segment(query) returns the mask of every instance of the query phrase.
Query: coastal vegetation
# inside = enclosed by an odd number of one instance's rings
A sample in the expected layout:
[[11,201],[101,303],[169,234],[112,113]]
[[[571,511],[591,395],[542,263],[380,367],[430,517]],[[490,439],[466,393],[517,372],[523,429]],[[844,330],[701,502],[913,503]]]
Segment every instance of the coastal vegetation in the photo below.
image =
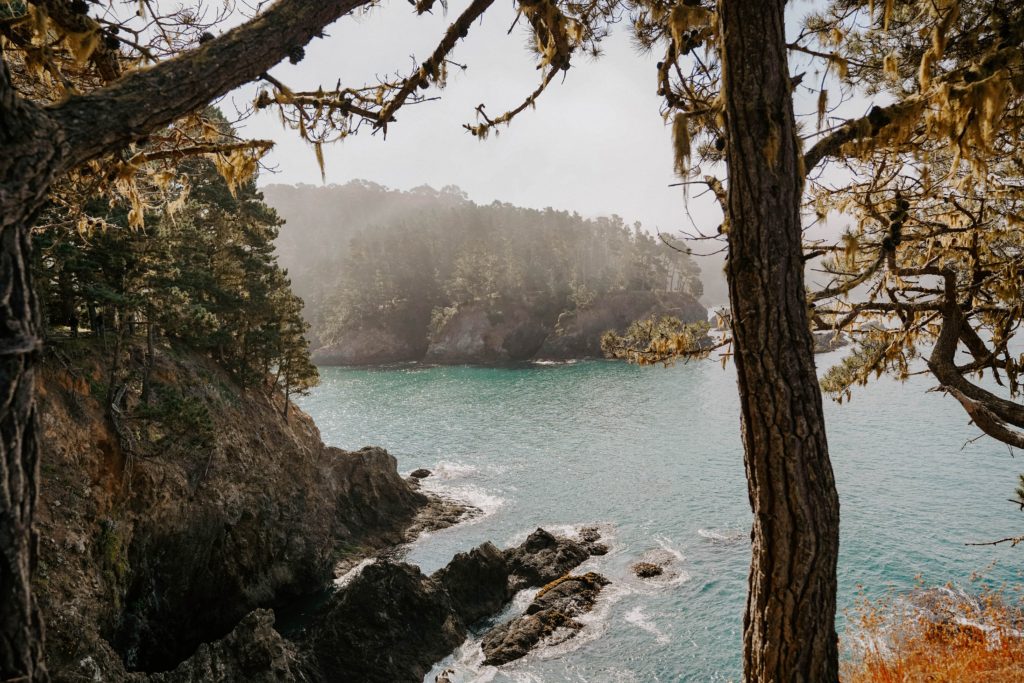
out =
[[[110,352],[110,369],[105,381],[111,398],[121,395],[126,384],[141,383],[143,403],[149,403],[150,365],[136,378],[125,373],[124,353],[136,338],[147,340],[147,363],[153,363],[154,347],[163,338],[177,340],[185,347],[211,356],[242,385],[283,392],[285,413],[290,395],[306,392],[317,380],[317,370],[310,360],[301,300],[291,292],[287,274],[278,264],[273,245],[282,221],[262,200],[253,177],[229,186],[209,159],[191,159],[175,167],[174,207],[165,202],[143,216],[145,228],[130,228],[130,204],[85,196],[74,206],[55,201],[43,207],[33,232],[34,271],[46,337],[59,352],[63,340],[88,335],[102,340]],[[123,410],[119,400],[112,402],[112,409]]]
[[843,665],[842,676],[843,683],[890,683],[923,681],[997,683],[1020,680],[1024,674],[1024,640],[1020,633],[1021,611],[1017,591],[982,590],[969,594],[950,586],[938,589],[915,591],[907,600],[863,601],[852,615],[850,655]]

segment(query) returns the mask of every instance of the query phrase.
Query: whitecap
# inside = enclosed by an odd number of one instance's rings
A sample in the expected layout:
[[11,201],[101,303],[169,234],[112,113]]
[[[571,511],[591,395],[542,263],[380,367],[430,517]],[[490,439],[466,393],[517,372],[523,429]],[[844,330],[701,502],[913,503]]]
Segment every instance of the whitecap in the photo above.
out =
[[333,581],[334,586],[337,588],[342,588],[348,584],[357,576],[361,573],[364,568],[375,562],[376,558],[374,557],[370,557],[364,559],[351,568]]
[[536,650],[527,655],[527,658],[534,657],[544,660],[558,658],[576,650],[598,639],[607,632],[611,619],[612,608],[624,597],[635,591],[623,582],[614,582],[603,588],[598,596],[597,601],[592,610],[575,618],[583,627],[575,632],[575,636],[552,645],[541,643]]
[[654,636],[658,644],[666,644],[670,642],[671,638],[660,630],[643,611],[642,607],[638,606],[628,612],[624,617],[625,621]]
[[734,543],[742,540],[747,537],[747,532],[741,529],[729,528],[718,528],[706,529],[702,528],[697,531],[698,535],[714,543]]
[[435,465],[431,471],[431,476],[424,480],[424,484],[431,479],[441,479],[448,480],[466,477],[478,472],[478,468],[473,465],[448,461],[440,461]]
[[493,514],[506,503],[506,499],[494,493],[473,485],[460,485],[452,486],[436,483],[429,484],[424,482],[422,489],[446,499],[471,506],[479,510],[481,512],[469,516],[460,521],[460,525],[476,522]]

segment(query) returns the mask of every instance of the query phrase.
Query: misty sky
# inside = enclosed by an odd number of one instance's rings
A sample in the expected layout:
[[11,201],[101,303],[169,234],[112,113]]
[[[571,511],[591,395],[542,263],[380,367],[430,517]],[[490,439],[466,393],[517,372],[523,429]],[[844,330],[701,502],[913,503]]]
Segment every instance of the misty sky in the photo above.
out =
[[[672,233],[693,232],[682,187],[674,187],[671,129],[660,116],[656,82],[657,53],[641,53],[632,41],[629,22],[616,27],[599,61],[577,55],[564,81],[549,88],[534,110],[527,110],[499,133],[480,142],[461,126],[475,121],[475,106],[484,102],[492,118],[517,105],[540,83],[534,55],[527,48],[529,36],[523,23],[508,33],[515,16],[513,3],[496,3],[449,57],[469,67],[465,72],[452,68],[447,89],[432,88],[425,93],[442,99],[401,109],[385,140],[366,126],[358,136],[324,148],[327,184],[366,179],[400,190],[427,184],[437,188],[451,184],[459,186],[476,202],[503,201],[526,207],[567,209],[589,217],[616,213],[629,222],[640,220],[646,229]],[[449,14],[417,16],[408,3],[394,0],[361,16],[344,18],[328,28],[328,37],[311,42],[300,65],[281,64],[270,72],[295,90],[351,86],[374,83],[378,74],[408,73],[434,48],[463,5],[453,5]],[[278,141],[265,161],[277,171],[261,176],[261,183],[322,183],[314,152],[294,131],[282,129],[277,112],[271,108],[246,121],[244,134]],[[712,234],[722,218],[710,196],[699,197],[702,187],[692,188],[688,207],[700,230]],[[709,304],[725,300],[721,255],[699,261],[709,280]],[[230,111],[232,98],[240,108],[251,102],[256,90],[252,85],[233,94],[223,106]],[[789,20],[794,33],[796,22],[814,3],[798,3]],[[714,252],[718,244],[701,243],[694,249]],[[808,115],[816,105],[797,102]],[[855,109],[866,103],[853,101]]]
[[[402,190],[426,183],[438,188],[448,184],[459,185],[477,203],[497,199],[524,206],[570,209],[589,216],[616,213],[629,221],[641,220],[648,229],[677,230],[685,224],[682,190],[668,187],[674,180],[670,129],[661,118],[655,80],[657,55],[639,53],[630,39],[628,22],[607,41],[607,54],[596,62],[579,56],[563,83],[552,85],[534,110],[525,112],[499,134],[480,142],[461,127],[475,120],[475,106],[484,102],[493,117],[518,104],[540,82],[534,56],[526,49],[527,33],[521,25],[507,35],[515,15],[511,2],[495,4],[451,56],[455,61],[469,65],[467,72],[452,69],[446,90],[429,89],[428,95],[440,94],[443,100],[402,108],[386,139],[368,131],[325,149],[327,183],[341,183],[360,177]],[[297,66],[283,64],[271,72],[294,89],[312,89],[319,85],[358,85],[373,81],[376,74],[412,70],[411,54],[419,60],[430,53],[461,6],[452,6],[451,14],[417,17],[408,3],[394,1],[358,19],[345,18],[329,28],[330,37],[308,46],[305,60]],[[276,139],[278,144],[267,160],[279,173],[263,175],[262,182],[321,183],[320,173],[311,148],[282,128],[275,112],[268,110],[244,128],[247,135]],[[709,229],[719,224],[713,210],[706,215]],[[250,90],[236,96],[241,103]],[[702,203],[692,202],[695,212]]]

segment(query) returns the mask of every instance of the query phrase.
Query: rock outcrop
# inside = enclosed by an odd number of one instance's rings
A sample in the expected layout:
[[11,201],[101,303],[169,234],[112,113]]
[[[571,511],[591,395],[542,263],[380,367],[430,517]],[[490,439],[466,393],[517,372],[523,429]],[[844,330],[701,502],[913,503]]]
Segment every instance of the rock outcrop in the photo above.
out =
[[274,618],[272,611],[263,609],[251,612],[224,638],[210,644],[201,644],[193,655],[170,672],[153,674],[148,677],[149,683],[236,683],[241,680],[250,683],[297,683],[308,680],[296,664],[297,654],[293,645],[287,641],[273,628]]
[[600,341],[603,334],[611,329],[622,333],[634,321],[665,315],[677,317],[684,323],[699,322],[707,319],[707,311],[692,295],[681,292],[627,291],[611,295],[584,310],[562,314],[555,324],[553,333],[547,338],[537,354],[538,358],[561,360],[577,358],[598,358],[602,356]]
[[544,640],[562,642],[575,636],[582,625],[576,618],[592,609],[602,588],[611,582],[599,574],[589,572],[579,576],[565,576],[554,581],[542,588],[523,614],[490,630],[484,637],[481,645],[485,656],[484,664],[500,665],[522,657]]
[[504,306],[497,309],[480,304],[464,304],[454,311],[433,335],[425,357],[426,362],[448,364],[471,363],[486,364],[527,360],[532,358],[540,348],[548,334],[548,328],[532,312],[522,306]]
[[814,344],[814,353],[827,353],[847,346],[850,342],[849,336],[841,332],[832,330],[819,330],[812,333]]
[[333,344],[319,348],[313,354],[314,362],[323,365],[378,365],[406,361],[422,361],[441,364],[499,364],[541,359],[561,360],[602,357],[600,338],[608,330],[624,331],[634,321],[655,316],[672,315],[687,323],[705,320],[708,312],[694,297],[686,293],[638,290],[613,293],[580,310],[560,313],[530,309],[520,304],[470,303],[453,307],[427,341],[426,323],[420,328],[407,325],[401,330],[366,327],[347,331]]
[[540,586],[564,576],[567,572],[587,559],[591,554],[583,543],[569,539],[557,537],[543,529],[537,529],[518,547],[507,550],[505,555],[515,582],[519,584],[517,588],[533,585]]
[[362,327],[346,331],[334,343],[316,348],[311,355],[312,361],[318,365],[364,366],[369,365],[384,365],[419,360],[423,358],[427,348],[425,328],[412,334],[375,327]]
[[[454,557],[448,565],[427,577],[417,567],[385,560],[369,565],[331,598],[319,615],[312,619],[298,640],[313,679],[390,683],[419,682],[432,666],[465,640],[470,625],[499,611],[519,588],[548,582],[548,576],[566,583],[563,589],[551,583],[544,608],[559,609],[569,616],[581,614],[587,601],[591,606],[603,579],[589,573],[583,577],[565,577],[565,573],[589,557],[580,543],[538,529],[520,546],[503,551],[488,543]],[[552,624],[555,617],[553,612],[542,617]]]
[[[324,446],[311,419],[292,406],[285,421],[278,400],[259,390],[244,391],[212,361],[177,348],[161,348],[151,374],[154,398],[148,406],[138,404],[137,386],[124,394],[122,407],[134,415],[129,421],[105,410],[109,372],[102,353],[84,339],[78,347],[65,348],[62,362],[52,357],[43,368],[38,384],[42,431],[42,495],[38,518],[40,550],[36,592],[46,620],[48,665],[54,680],[131,680],[134,672],[170,672],[198,652],[199,645],[230,637],[254,609],[280,604],[330,586],[338,561],[362,557],[403,541],[419,512],[439,507],[448,521],[461,513],[449,504],[433,503],[401,478],[394,457],[378,447],[351,452]],[[429,514],[418,518],[422,528],[446,523]],[[129,349],[125,372],[143,355]]]
[[664,574],[664,570],[660,565],[650,562],[639,562],[634,564],[631,568],[635,575],[640,578],[650,578]]

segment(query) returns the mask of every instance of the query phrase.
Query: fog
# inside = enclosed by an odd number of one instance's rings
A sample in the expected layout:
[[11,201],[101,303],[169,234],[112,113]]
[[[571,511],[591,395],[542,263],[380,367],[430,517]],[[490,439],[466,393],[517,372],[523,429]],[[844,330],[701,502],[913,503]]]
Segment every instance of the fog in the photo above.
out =
[[[451,68],[447,89],[426,91],[428,96],[440,95],[442,99],[403,108],[385,137],[366,128],[356,136],[325,148],[325,182],[341,184],[363,178],[395,189],[457,185],[479,204],[498,200],[526,207],[571,210],[587,217],[618,214],[628,222],[639,221],[651,232],[693,231],[682,188],[675,187],[670,130],[660,115],[655,80],[657,54],[642,54],[631,41],[629,23],[618,26],[606,43],[606,52],[598,61],[578,56],[571,70],[542,96],[535,110],[526,110],[509,127],[481,142],[461,127],[475,120],[475,107],[483,102],[493,116],[517,105],[537,86],[540,77],[523,26],[511,27],[516,16],[510,3],[493,6],[450,57],[468,69]],[[297,65],[281,64],[270,73],[294,89],[360,85],[374,82],[378,74],[411,71],[414,60],[429,54],[460,7],[452,7],[452,14],[417,17],[408,3],[394,2],[358,17],[342,19],[330,28],[328,36],[307,46],[305,59]],[[260,183],[322,183],[313,150],[293,131],[283,129],[276,113],[268,109],[247,121],[242,133],[278,142],[266,159],[273,172],[264,172]],[[699,260],[705,275],[705,303],[720,303],[726,299],[719,257]],[[688,207],[701,229],[713,231],[720,221],[720,212],[707,197],[689,197]],[[226,110],[247,105],[254,91],[251,87],[233,94],[223,105]]]

